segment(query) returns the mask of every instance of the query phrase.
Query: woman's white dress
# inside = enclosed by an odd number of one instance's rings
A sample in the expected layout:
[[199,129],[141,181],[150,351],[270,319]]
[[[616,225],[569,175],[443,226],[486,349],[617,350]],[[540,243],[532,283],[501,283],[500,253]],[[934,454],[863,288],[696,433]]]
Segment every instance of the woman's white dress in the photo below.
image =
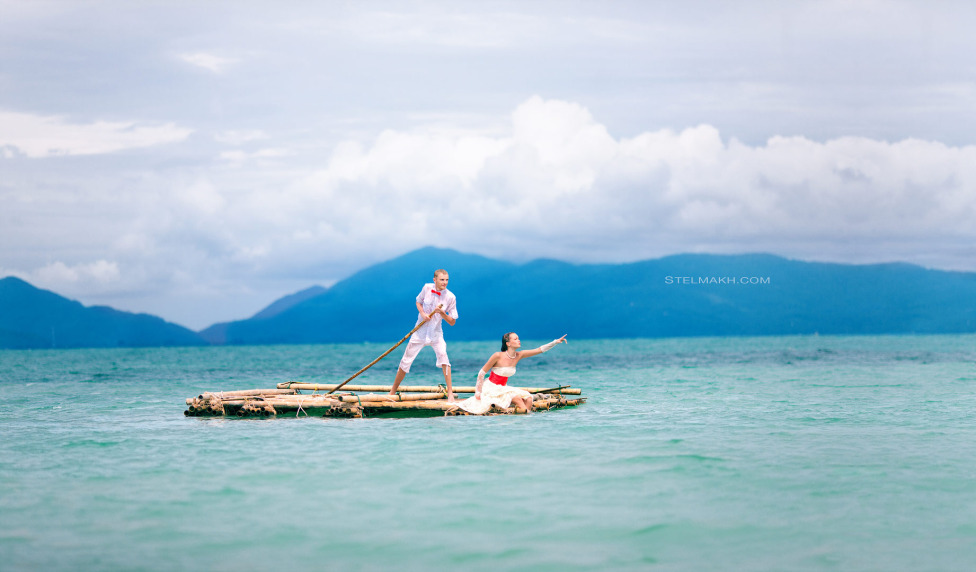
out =
[[[480,415],[488,412],[493,404],[503,408],[510,408],[513,397],[531,397],[530,393],[522,389],[493,383],[489,380],[485,380],[482,387],[480,400],[472,397],[460,402],[459,407],[467,412]],[[515,374],[516,366],[492,367],[492,372],[500,376],[509,378]]]

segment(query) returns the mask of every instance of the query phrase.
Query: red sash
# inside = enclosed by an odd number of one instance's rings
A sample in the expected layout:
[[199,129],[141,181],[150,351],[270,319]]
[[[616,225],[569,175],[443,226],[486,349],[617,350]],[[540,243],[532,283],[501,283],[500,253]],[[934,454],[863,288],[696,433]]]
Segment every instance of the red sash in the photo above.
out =
[[505,386],[509,378],[507,377],[501,376],[492,371],[489,377],[489,381],[497,385]]

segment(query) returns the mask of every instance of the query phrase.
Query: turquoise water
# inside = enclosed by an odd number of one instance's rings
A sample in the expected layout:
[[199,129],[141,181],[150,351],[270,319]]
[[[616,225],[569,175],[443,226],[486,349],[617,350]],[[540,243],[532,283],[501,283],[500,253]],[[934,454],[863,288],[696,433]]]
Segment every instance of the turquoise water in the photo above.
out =
[[[573,384],[590,399],[584,406],[526,416],[337,420],[314,419],[232,420],[183,417],[184,399],[204,391],[268,387],[287,380],[330,382],[343,379],[386,349],[383,345],[348,345],[0,352],[0,568],[7,570],[430,570],[884,570],[976,570],[976,336],[907,336],[578,341],[522,364],[515,380],[522,385]],[[456,383],[468,383],[496,343],[451,343]],[[406,383],[440,383],[431,352],[424,350]],[[364,383],[390,383],[396,363],[393,356],[360,377]]]

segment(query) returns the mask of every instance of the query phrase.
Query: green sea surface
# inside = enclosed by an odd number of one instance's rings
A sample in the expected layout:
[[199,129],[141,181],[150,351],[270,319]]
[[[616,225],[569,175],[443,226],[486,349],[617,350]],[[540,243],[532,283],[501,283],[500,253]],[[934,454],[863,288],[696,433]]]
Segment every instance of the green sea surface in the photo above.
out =
[[[184,417],[185,399],[206,391],[273,387],[282,381],[340,382],[387,349],[381,344],[146,349],[0,351],[0,570],[118,570],[718,570],[967,571],[976,569],[976,335],[957,336],[797,337],[634,340],[575,340],[521,364],[511,384],[530,386],[570,385],[581,388],[588,401],[580,407],[520,416],[365,419],[279,418],[253,420]],[[498,342],[448,343],[457,385],[470,383]],[[406,384],[437,384],[443,381],[430,350],[423,350]],[[398,351],[356,381],[389,384],[395,371]]]

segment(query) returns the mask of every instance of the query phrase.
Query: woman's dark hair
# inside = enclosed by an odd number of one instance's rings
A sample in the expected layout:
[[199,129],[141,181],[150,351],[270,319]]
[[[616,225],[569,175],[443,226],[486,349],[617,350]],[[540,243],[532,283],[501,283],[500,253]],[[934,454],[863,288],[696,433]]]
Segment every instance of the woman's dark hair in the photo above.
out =
[[515,333],[513,332],[509,332],[505,334],[504,334],[502,338],[501,349],[502,352],[507,352],[508,346],[508,342],[511,334]]

